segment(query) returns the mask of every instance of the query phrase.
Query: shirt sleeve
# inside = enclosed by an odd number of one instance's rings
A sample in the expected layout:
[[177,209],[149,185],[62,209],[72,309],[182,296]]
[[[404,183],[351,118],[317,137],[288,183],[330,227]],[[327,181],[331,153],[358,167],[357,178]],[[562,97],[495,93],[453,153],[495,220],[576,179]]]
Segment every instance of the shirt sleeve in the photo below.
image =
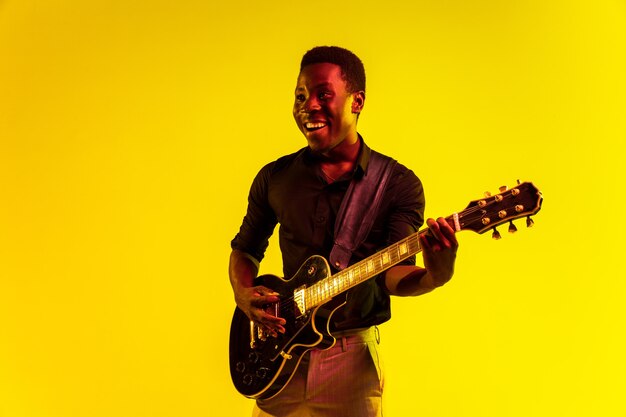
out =
[[[387,246],[395,243],[417,232],[424,222],[425,197],[423,187],[421,182],[414,172],[405,167],[400,164],[400,171],[396,179],[388,190],[392,199],[387,225],[388,229],[387,242]],[[400,263],[407,265],[415,265],[416,257],[413,256]]]
[[235,237],[231,242],[231,248],[242,251],[252,256],[260,262],[263,258],[271,236],[277,223],[277,217],[269,202],[269,188],[273,163],[270,163],[261,169],[255,178],[249,191],[247,211],[239,231]]

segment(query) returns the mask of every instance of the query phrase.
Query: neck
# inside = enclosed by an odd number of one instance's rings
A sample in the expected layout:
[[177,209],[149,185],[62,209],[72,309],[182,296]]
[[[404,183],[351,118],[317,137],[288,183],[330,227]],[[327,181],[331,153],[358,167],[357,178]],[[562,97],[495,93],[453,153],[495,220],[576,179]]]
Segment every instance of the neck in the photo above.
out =
[[357,135],[356,141],[351,143],[346,140],[343,141],[329,152],[321,155],[320,162],[320,166],[327,182],[331,183],[336,181],[349,172],[354,170],[358,157],[361,146],[361,142]]
[[353,134],[348,135],[345,139],[332,149],[322,154],[323,159],[323,163],[332,164],[336,164],[355,163],[358,157],[361,146],[361,142],[358,135],[355,131]]

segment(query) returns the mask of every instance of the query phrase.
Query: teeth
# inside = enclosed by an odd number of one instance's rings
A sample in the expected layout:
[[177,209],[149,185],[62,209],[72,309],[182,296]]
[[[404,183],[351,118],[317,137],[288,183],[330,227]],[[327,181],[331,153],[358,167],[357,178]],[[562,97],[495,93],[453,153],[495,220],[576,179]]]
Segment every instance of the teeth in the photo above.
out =
[[305,126],[308,129],[312,129],[321,128],[327,125],[324,123],[318,122],[320,123],[306,123]]

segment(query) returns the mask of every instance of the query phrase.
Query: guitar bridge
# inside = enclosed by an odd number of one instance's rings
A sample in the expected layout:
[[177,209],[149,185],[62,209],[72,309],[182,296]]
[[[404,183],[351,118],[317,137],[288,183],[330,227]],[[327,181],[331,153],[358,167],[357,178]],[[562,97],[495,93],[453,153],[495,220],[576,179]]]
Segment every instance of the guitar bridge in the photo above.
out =
[[257,349],[257,341],[261,341],[263,342],[267,340],[268,335],[266,331],[262,327],[255,324],[251,319],[249,323],[250,329],[250,349]]
[[255,325],[253,321],[251,320],[249,321],[250,331],[250,348],[255,350],[256,346],[255,329]]

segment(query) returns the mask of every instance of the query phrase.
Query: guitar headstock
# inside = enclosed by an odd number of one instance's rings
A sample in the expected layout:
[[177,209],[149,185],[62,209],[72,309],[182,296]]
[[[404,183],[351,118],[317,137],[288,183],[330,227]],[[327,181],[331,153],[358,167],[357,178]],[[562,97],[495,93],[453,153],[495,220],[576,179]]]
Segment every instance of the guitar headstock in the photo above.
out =
[[492,195],[486,192],[484,198],[472,201],[462,212],[458,213],[458,225],[461,230],[471,230],[481,234],[493,228],[493,238],[499,239],[500,235],[496,227],[509,221],[509,232],[515,232],[517,229],[512,221],[519,218],[526,217],[528,227],[532,226],[533,222],[530,216],[535,214],[541,209],[542,193],[530,182],[518,183],[518,185],[510,189],[506,187],[500,187],[500,193]]

